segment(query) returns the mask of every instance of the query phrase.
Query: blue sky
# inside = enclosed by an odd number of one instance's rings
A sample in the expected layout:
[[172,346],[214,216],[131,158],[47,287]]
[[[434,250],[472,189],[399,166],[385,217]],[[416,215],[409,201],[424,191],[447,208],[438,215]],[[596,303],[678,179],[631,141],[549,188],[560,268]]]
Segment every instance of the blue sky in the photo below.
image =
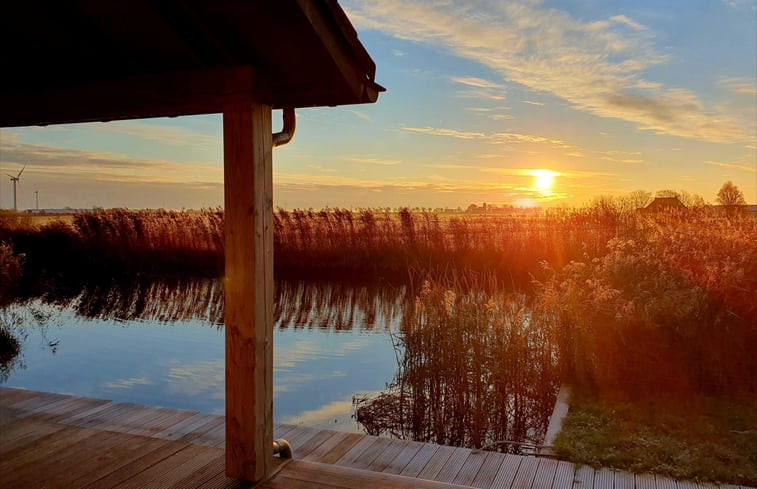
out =
[[[377,66],[377,81],[389,89],[373,105],[298,110],[298,132],[293,142],[274,151],[274,205],[286,207],[381,206],[465,207],[470,203],[572,205],[584,203],[597,195],[620,195],[635,190],[684,189],[713,202],[721,183],[731,179],[752,203],[757,201],[757,0],[718,0],[677,2],[559,1],[455,2],[451,1],[351,0],[341,2]],[[34,190],[39,190],[41,207],[213,207],[223,204],[221,116],[209,116],[43,127],[3,129],[0,135],[0,171],[13,174],[27,165],[19,186],[19,207],[34,207]],[[0,207],[12,207],[12,186],[5,175],[0,183]],[[549,188],[536,187],[537,170],[549,170],[553,182]]]

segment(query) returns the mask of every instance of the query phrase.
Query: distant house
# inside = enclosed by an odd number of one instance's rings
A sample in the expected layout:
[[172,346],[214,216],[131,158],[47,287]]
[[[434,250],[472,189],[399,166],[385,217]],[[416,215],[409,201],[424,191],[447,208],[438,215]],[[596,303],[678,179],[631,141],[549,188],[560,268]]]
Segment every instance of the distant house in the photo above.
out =
[[663,211],[680,210],[685,210],[686,206],[680,201],[678,197],[657,197],[649,204],[643,208],[639,209],[640,212],[645,213],[655,213]]

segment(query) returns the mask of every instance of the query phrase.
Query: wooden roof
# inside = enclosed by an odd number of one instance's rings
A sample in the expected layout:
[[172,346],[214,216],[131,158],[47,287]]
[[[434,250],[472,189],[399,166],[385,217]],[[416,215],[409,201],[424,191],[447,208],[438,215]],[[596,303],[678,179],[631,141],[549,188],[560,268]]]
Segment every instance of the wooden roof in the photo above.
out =
[[233,97],[249,97],[277,108],[286,107],[327,106],[375,102],[382,88],[374,82],[375,66],[341,7],[333,0],[72,0],[13,0],[4,3],[0,22],[0,42],[4,49],[4,72],[0,79],[0,127],[220,112]]

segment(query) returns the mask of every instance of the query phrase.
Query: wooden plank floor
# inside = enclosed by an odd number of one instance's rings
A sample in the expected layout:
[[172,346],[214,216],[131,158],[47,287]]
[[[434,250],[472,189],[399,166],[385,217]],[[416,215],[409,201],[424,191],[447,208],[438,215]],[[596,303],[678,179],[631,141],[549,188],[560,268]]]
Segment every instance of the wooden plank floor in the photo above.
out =
[[[222,416],[8,388],[0,388],[0,489],[33,487],[68,488],[233,488],[246,486],[224,476],[225,423]],[[294,448],[294,460],[285,465],[275,477],[261,486],[268,489],[297,488],[362,489],[418,488],[441,489],[464,488],[530,489],[710,489],[714,486],[672,480],[647,474],[634,474],[606,469],[596,470],[553,459],[510,455],[289,425],[275,425],[274,436],[288,439]],[[721,489],[740,489],[736,485]]]

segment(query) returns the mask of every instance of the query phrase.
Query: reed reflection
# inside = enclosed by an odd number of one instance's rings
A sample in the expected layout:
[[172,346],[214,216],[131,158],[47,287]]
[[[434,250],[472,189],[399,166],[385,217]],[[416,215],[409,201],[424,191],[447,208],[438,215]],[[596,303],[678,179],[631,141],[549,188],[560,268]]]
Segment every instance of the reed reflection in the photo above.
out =
[[[220,327],[224,324],[224,293],[222,281],[214,279],[194,279],[190,280],[159,280],[104,284],[98,283],[84,285],[78,294],[44,295],[44,302],[62,309],[71,308],[81,317],[91,319],[172,323],[182,321],[197,320]],[[357,327],[361,331],[384,331],[401,313],[405,286],[392,287],[369,284],[355,284],[339,282],[277,280],[275,286],[274,321],[278,329],[296,328],[303,329],[314,328],[330,331],[349,331]]]
[[406,302],[400,330],[395,339],[398,353],[398,370],[394,380],[379,396],[354,397],[355,416],[367,433],[446,445],[484,448],[515,453],[528,452],[543,441],[558,388],[556,346],[545,330],[532,323],[524,295],[489,294],[479,290],[462,291],[459,286],[426,281],[415,300]]

